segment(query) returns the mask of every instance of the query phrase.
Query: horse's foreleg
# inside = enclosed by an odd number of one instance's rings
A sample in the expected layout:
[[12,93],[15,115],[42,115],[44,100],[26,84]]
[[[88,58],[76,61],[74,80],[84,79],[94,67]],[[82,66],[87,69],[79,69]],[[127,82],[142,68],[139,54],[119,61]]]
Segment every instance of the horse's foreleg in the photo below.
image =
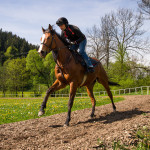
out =
[[92,107],[91,117],[95,117],[94,116],[95,109],[96,101],[94,97],[93,90],[94,82],[92,85],[88,86],[87,85],[87,90],[88,94],[91,99]]
[[60,89],[65,87],[67,85],[63,83],[58,80],[56,80],[53,84],[47,91],[43,101],[41,105],[41,108],[38,114],[38,116],[40,116],[44,114],[45,112],[45,110],[44,110],[46,107],[46,105],[49,95],[54,92]]
[[75,95],[76,94],[77,86],[74,82],[71,82],[70,85],[70,91],[68,105],[68,111],[66,121],[64,125],[65,126],[69,126],[69,123],[71,119],[70,120],[71,112],[71,108],[72,108]]

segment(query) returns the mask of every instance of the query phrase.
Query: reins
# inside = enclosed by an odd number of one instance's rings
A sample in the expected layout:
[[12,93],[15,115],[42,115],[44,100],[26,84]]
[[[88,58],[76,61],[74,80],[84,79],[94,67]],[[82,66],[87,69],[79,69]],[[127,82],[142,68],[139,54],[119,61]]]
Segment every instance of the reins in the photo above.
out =
[[[56,52],[62,49],[68,47],[66,46],[65,46],[57,48],[57,44],[56,40],[54,36],[54,34],[57,34],[55,33],[51,33],[55,31],[47,31],[48,34],[49,32],[52,36],[52,39],[49,47],[48,45],[44,43],[40,43],[44,45],[49,49],[47,50],[51,51]],[[68,82],[65,78],[63,73],[62,68],[67,65],[70,61],[72,56],[72,54],[70,54],[70,56],[66,63],[62,65],[59,65],[57,62],[57,54],[55,55],[56,57],[53,56],[55,62],[60,70],[61,73],[64,79],[64,81],[67,85],[68,83]],[[56,48],[53,49],[51,48],[53,43],[54,41],[56,45]]]

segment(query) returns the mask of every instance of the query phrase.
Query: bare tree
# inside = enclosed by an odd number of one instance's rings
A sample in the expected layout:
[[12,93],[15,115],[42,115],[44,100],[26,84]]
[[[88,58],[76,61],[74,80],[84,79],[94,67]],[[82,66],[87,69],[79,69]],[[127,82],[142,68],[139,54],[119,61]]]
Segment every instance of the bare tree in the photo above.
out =
[[95,24],[91,29],[87,29],[88,45],[87,45],[89,49],[89,55],[90,55],[98,59],[102,59],[100,58],[102,57],[104,53],[103,49],[102,38],[100,30],[100,28],[98,28]]
[[110,28],[109,22],[107,17],[110,17],[106,15],[106,16],[101,18],[101,23],[99,27],[95,25],[90,29],[87,30],[88,43],[88,47],[90,51],[89,54],[94,57],[95,57],[100,60],[104,62],[104,64],[105,62],[108,69],[109,64],[110,52],[110,48],[109,43],[111,42],[110,33],[109,33],[110,31],[109,26]]
[[100,25],[101,29],[102,41],[105,55],[106,61],[106,66],[108,70],[109,65],[109,61],[111,56],[112,49],[111,48],[112,43],[113,45],[112,40],[111,28],[110,24],[111,22],[110,17],[109,15],[105,15],[105,16],[101,18],[101,23]]
[[150,0],[140,0],[138,3],[138,5],[140,9],[140,10],[143,14],[148,15],[149,19],[150,17]]
[[112,12],[110,15],[110,31],[113,44],[111,45],[111,49],[114,50],[114,53],[117,60],[120,61],[122,67],[126,58],[132,53],[136,53],[142,56],[143,52],[149,52],[150,49],[148,40],[146,38],[144,41],[143,34],[146,32],[141,29],[142,25],[143,27],[144,20],[142,16],[142,14],[134,14],[134,12],[132,10],[128,9],[119,9],[117,12],[117,13]]

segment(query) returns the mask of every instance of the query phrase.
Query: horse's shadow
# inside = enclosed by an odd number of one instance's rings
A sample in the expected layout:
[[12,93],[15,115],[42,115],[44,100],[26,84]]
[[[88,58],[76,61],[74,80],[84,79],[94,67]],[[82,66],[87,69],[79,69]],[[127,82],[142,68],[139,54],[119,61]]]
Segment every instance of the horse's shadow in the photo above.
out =
[[[84,124],[96,122],[102,122],[103,124],[107,124],[112,123],[117,121],[121,121],[122,120],[131,118],[136,116],[139,115],[143,114],[144,116],[146,113],[150,113],[150,111],[141,111],[137,109],[139,108],[134,108],[136,109],[126,111],[122,111],[118,112],[118,111],[114,113],[113,112],[104,116],[95,117],[87,120],[85,121],[80,121],[76,124],[74,126],[81,124]],[[63,127],[63,125],[50,125],[52,126],[48,126],[54,128]]]
[[143,114],[143,115],[147,113],[150,113],[150,111],[141,111],[136,108],[132,110],[118,112],[118,111],[114,113],[114,112],[111,113],[104,116],[100,116],[96,118],[97,117],[93,118],[92,118],[82,122],[82,121],[77,123],[76,125],[80,124],[84,124],[92,122],[101,122],[105,124],[114,123],[112,122],[120,121],[122,120],[131,118],[136,116],[139,115]]

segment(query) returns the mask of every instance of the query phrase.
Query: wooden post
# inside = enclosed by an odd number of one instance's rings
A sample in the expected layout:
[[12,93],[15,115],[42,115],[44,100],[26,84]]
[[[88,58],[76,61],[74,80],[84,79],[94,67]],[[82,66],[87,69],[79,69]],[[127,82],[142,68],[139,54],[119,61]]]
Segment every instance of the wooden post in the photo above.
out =
[[143,90],[141,86],[141,95],[143,95]]
[[147,86],[147,95],[149,95],[149,86]]

